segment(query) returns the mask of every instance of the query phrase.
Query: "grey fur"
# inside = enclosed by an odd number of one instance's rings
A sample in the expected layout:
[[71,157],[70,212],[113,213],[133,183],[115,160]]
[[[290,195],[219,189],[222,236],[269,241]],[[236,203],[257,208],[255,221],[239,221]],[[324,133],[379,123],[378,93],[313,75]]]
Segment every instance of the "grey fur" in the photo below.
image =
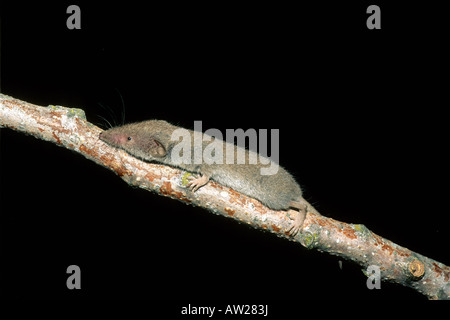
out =
[[[192,146],[191,153],[191,164],[175,164],[171,159],[172,148],[180,141],[171,141],[172,132],[180,128],[162,120],[150,120],[142,122],[133,123],[110,129],[101,133],[100,139],[115,147],[123,149],[131,155],[146,161],[156,161],[173,167],[177,167],[190,172],[204,175],[221,184],[229,187],[239,192],[258,200],[270,209],[277,210],[287,210],[292,207],[292,203],[302,200],[302,191],[299,185],[287,171],[280,166],[277,173],[273,175],[261,175],[260,169],[270,165],[256,164],[249,164],[248,161],[251,151],[245,149],[246,164],[193,164],[194,151]],[[191,145],[194,146],[194,131],[188,130],[192,138]],[[210,142],[203,142],[202,147],[206,147]],[[223,142],[224,154],[227,143]],[[237,149],[242,147],[235,146],[235,157]]]

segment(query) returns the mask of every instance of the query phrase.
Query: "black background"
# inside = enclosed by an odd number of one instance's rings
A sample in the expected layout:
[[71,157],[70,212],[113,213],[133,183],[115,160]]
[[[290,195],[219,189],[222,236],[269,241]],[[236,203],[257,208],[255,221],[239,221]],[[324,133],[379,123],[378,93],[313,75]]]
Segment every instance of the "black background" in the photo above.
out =
[[[66,25],[68,1],[55,4],[36,3],[1,6],[1,92],[44,107],[49,104],[83,108],[89,121],[106,128],[103,118],[121,123],[123,107],[126,122],[161,118],[191,129],[195,120],[202,120],[204,128],[280,129],[280,163],[295,176],[304,189],[305,196],[322,214],[341,221],[364,224],[374,232],[412,250],[448,265],[448,162],[447,98],[448,84],[448,33],[444,30],[443,9],[429,2],[424,4],[351,1],[302,3],[291,6],[275,4],[172,4],[167,5],[77,2],[81,9],[81,30],[68,30]],[[359,266],[344,261],[342,271],[336,257],[317,252],[194,207],[128,186],[112,173],[71,151],[4,128],[1,132],[1,295],[11,298],[141,298],[189,301],[196,299],[290,300],[312,299],[426,299],[414,290],[383,282],[381,290],[369,290]],[[382,13],[382,30],[366,29],[367,6],[378,3]],[[66,268],[73,263],[81,268],[81,290],[66,289]]]

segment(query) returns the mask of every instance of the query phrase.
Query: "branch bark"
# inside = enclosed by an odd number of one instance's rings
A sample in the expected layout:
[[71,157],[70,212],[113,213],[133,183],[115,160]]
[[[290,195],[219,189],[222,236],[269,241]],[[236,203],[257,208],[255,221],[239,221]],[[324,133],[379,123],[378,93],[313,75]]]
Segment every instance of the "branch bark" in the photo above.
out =
[[141,161],[120,150],[111,147],[99,140],[98,135],[102,130],[87,121],[83,110],[52,105],[45,107],[35,105],[0,94],[0,127],[12,129],[56,144],[79,153],[88,159],[113,171],[130,185],[142,188],[186,203],[205,208],[210,211],[248,224],[256,228],[269,231],[279,236],[299,243],[309,249],[313,248],[358,263],[364,270],[369,266],[374,265],[380,268],[382,280],[394,282],[414,289],[432,299],[450,299],[450,267],[398,245],[373,233],[363,225],[344,223],[321,215],[308,203],[309,210],[302,231],[294,238],[290,238],[286,231],[293,222],[283,211],[273,211],[262,205],[258,201],[212,181],[194,193],[186,187],[188,174],[175,168]]

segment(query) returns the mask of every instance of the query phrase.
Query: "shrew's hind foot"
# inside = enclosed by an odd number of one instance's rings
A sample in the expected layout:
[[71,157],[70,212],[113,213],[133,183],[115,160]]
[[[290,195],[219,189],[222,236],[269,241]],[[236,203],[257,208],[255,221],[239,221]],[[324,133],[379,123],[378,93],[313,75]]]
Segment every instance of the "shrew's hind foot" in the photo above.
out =
[[290,203],[290,207],[296,209],[288,209],[288,214],[290,218],[294,220],[293,224],[291,226],[287,231],[290,237],[295,237],[301,229],[305,220],[307,211],[307,207],[304,203],[291,201],[293,202]]

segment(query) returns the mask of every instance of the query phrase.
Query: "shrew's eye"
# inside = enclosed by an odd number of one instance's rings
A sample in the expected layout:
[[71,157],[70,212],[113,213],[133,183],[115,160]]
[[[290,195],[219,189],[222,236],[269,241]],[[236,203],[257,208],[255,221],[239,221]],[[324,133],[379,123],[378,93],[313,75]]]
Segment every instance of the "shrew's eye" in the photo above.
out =
[[133,140],[131,139],[133,138],[129,136],[127,139],[129,141]]

